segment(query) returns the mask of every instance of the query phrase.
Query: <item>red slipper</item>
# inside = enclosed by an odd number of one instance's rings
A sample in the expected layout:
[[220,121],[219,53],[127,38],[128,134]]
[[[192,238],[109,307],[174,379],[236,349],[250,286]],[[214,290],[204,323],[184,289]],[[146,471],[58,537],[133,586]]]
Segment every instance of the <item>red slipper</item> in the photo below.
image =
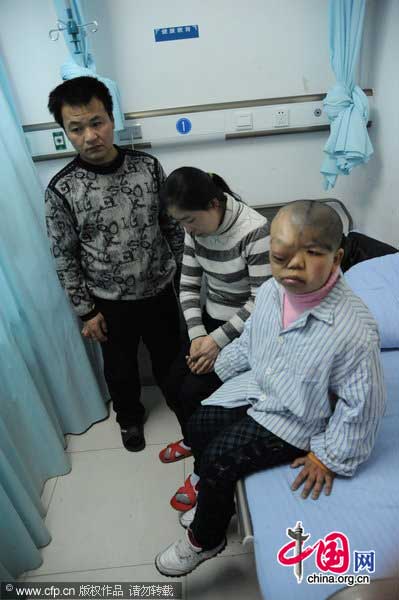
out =
[[192,455],[191,449],[184,448],[180,443],[184,440],[180,440],[173,443],[168,444],[159,454],[159,459],[164,463],[170,463],[178,461],[186,458]]
[[[171,506],[176,510],[183,512],[190,510],[195,506],[197,502],[198,488],[198,483],[194,486],[191,485],[190,474],[185,481],[184,486],[179,487],[175,494],[172,498],[170,502]],[[177,498],[177,496],[184,496],[186,502],[182,502],[182,500]]]

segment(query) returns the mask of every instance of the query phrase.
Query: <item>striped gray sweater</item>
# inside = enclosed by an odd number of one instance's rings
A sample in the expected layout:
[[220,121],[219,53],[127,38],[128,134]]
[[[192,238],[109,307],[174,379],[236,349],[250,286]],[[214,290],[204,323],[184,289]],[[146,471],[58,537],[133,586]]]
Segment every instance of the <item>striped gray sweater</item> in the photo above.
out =
[[227,195],[226,212],[219,229],[213,234],[208,236],[192,236],[186,232],[180,288],[180,299],[189,334],[190,340],[207,334],[202,321],[200,299],[201,286],[203,275],[206,282],[206,309],[210,317],[226,322],[210,334],[220,348],[226,345],[241,334],[245,323],[252,311],[257,289],[271,274],[269,262],[269,227],[266,219],[250,207]]

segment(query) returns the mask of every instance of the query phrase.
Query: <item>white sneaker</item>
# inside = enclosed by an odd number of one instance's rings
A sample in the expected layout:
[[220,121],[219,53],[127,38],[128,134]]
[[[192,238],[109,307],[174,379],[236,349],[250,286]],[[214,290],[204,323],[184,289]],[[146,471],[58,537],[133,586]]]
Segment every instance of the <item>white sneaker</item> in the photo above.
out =
[[188,533],[187,531],[185,537],[168,546],[165,550],[157,555],[155,561],[155,566],[160,573],[167,576],[176,577],[182,576],[191,572],[203,562],[219,554],[226,547],[226,538],[216,547],[210,550],[203,550],[194,546],[188,539]]
[[194,519],[196,511],[196,504],[193,508],[188,511],[184,512],[182,512],[179,516],[179,521],[182,526],[186,529],[190,526]]

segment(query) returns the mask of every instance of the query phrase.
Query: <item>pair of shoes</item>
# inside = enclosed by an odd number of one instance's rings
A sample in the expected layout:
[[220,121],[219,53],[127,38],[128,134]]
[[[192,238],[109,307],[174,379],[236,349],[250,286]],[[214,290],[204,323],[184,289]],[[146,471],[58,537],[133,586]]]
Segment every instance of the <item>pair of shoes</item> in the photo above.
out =
[[121,435],[123,444],[126,449],[133,452],[137,452],[143,450],[145,446],[144,430],[144,426],[143,422],[138,424],[132,425],[125,427],[121,426]]
[[203,562],[215,556],[224,550],[226,543],[226,538],[217,546],[210,550],[203,550],[195,546],[190,542],[187,531],[185,537],[172,544],[156,556],[155,565],[158,571],[163,575],[174,577],[179,577],[187,574],[191,572]]
[[190,527],[194,519],[196,511],[197,506],[195,505],[193,508],[188,511],[181,513],[179,517],[179,521],[182,527],[186,529]]
[[186,458],[192,455],[191,449],[188,449],[181,445],[182,439],[173,443],[168,444],[159,454],[159,459],[164,463],[170,463],[178,461]]
[[196,505],[198,492],[198,482],[194,487],[191,483],[191,476],[189,475],[185,481],[184,485],[178,488],[178,489],[170,501],[171,506],[176,510],[183,512],[189,511],[191,509]]

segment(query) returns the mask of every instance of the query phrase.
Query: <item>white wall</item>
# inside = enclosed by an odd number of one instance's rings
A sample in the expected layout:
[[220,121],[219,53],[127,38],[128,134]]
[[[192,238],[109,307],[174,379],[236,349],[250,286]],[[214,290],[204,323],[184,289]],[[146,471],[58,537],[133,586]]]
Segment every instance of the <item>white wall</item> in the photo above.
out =
[[[243,4],[229,0],[133,0],[81,0],[87,20],[99,20],[99,31],[89,37],[96,60],[98,73],[118,81],[121,91],[124,112],[172,106],[322,92],[334,80],[328,66],[328,49],[324,41],[327,35],[327,0],[248,0]],[[48,30],[55,27],[57,17],[52,0],[0,0],[0,21],[1,49],[12,77],[24,124],[47,121],[46,98],[50,89],[60,81],[59,66],[68,55],[62,34],[58,42],[50,42]],[[153,28],[180,24],[199,24],[200,38],[194,39],[155,43]]]
[[[124,111],[193,103],[192,87],[177,81],[178,72],[183,77],[192,62],[197,67],[195,104],[211,100],[212,86],[218,101],[244,98],[274,96],[326,91],[332,76],[328,62],[327,37],[327,0],[247,0],[246,5],[229,1],[164,0],[85,0],[87,18],[99,17],[100,31],[92,38],[99,73],[117,79],[122,91]],[[376,153],[367,166],[358,168],[348,177],[340,177],[332,193],[323,193],[319,171],[327,133],[304,134],[164,147],[152,152],[160,158],[167,172],[184,164],[220,173],[249,204],[283,202],[302,197],[313,198],[331,195],[342,199],[351,210],[357,226],[368,233],[398,246],[399,216],[396,192],[398,185],[397,153],[398,121],[395,102],[399,92],[397,75],[399,4],[398,0],[369,0],[359,82],[364,87],[373,87],[375,91],[373,123],[370,134]],[[12,80],[26,123],[50,120],[45,108],[49,89],[58,82],[57,74],[65,46],[61,39],[56,45],[46,41],[47,29],[56,21],[51,0],[1,0],[0,5],[0,23],[1,49],[5,49]],[[153,27],[199,23],[200,40],[153,43]],[[66,161],[59,160],[38,164],[38,170],[44,184]],[[200,56],[195,59],[193,45],[200,41],[202,51],[215,56],[214,64],[201,72]],[[22,35],[10,32],[17,19],[29,15],[29,30],[22,45]],[[253,35],[253,28],[264,22],[264,35]],[[242,36],[231,38],[232,32],[237,32],[240,23]],[[241,44],[239,60],[235,47]],[[106,30],[106,41],[99,35]],[[42,25],[47,10],[46,25]],[[251,81],[245,79],[250,71]]]
[[51,42],[48,35],[49,30],[55,28],[57,17],[52,0],[0,0],[0,51],[10,78],[18,110],[23,124],[27,124],[53,121],[47,110],[48,92],[61,82],[59,71],[60,65],[68,58],[69,54],[62,37],[58,43]]
[[[101,30],[92,39],[98,65],[104,72],[112,74],[119,82],[127,111],[247,99],[322,92],[332,80],[331,71],[322,68],[328,61],[328,47],[323,42],[327,33],[327,2],[318,0],[248,0],[241,2],[230,0],[134,0],[114,0],[110,1],[84,0],[88,19],[97,18],[101,24]],[[155,43],[153,31],[155,27],[199,24],[199,38],[169,42]]]

